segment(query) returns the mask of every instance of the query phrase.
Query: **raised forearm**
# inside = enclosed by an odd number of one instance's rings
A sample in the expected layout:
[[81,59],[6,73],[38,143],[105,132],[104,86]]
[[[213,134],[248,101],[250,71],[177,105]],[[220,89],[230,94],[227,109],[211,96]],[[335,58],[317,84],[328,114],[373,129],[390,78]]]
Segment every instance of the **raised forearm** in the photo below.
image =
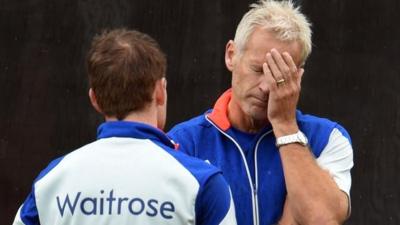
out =
[[287,189],[287,196],[290,200],[289,206],[295,220],[300,224],[341,224],[345,219],[347,215],[347,197],[337,186],[333,179],[330,177],[329,173],[320,168],[308,147],[297,144],[289,144],[280,147],[280,153],[285,176],[285,180]]
[[[281,53],[274,49],[266,54],[266,61],[263,65],[266,84],[269,90],[268,107],[267,111],[268,119],[273,128],[274,135],[282,145],[279,149],[282,162],[287,190],[287,196],[290,200],[289,206],[294,219],[298,223],[303,225],[312,224],[339,224],[345,219],[347,211],[347,197],[338,187],[329,174],[320,168],[317,163],[308,147],[292,142],[293,134],[297,135],[299,130],[296,117],[296,108],[300,93],[301,87],[301,79],[305,70],[298,67],[290,54],[286,52]],[[300,140],[300,143],[306,144],[307,143]]]

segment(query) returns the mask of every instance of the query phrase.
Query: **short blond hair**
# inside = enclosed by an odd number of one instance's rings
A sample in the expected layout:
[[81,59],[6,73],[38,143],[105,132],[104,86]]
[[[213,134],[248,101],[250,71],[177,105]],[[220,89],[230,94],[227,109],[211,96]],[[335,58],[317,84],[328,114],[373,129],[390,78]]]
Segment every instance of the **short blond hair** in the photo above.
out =
[[311,25],[305,16],[305,15],[300,12],[300,7],[296,7],[291,0],[276,1],[274,0],[259,0],[258,2],[250,5],[250,10],[244,15],[237,28],[235,35],[234,41],[240,53],[244,50],[249,37],[255,29],[256,27],[260,26],[272,31],[280,41],[298,41],[302,47],[301,57],[303,65],[310,54],[312,47],[311,34],[312,36]]

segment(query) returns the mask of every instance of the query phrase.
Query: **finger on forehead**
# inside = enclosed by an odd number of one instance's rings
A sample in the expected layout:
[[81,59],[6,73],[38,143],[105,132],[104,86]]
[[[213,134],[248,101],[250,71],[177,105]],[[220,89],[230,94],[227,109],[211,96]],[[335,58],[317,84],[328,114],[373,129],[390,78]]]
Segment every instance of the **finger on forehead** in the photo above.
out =
[[276,63],[279,69],[283,75],[288,75],[290,69],[288,64],[286,63],[281,54],[281,53],[277,51],[279,50],[273,49],[271,51],[272,56]]
[[283,58],[288,66],[289,66],[289,68],[292,73],[297,72],[297,67],[293,59],[289,53],[287,52],[283,52],[285,53],[282,53]]
[[276,64],[276,63],[271,53],[267,53],[266,59],[269,68],[273,77],[277,80],[282,79],[283,77],[281,72]]
[[267,84],[268,82],[269,87],[273,89],[277,87],[276,81],[273,76],[271,71],[267,63],[263,63],[263,70],[266,78]]

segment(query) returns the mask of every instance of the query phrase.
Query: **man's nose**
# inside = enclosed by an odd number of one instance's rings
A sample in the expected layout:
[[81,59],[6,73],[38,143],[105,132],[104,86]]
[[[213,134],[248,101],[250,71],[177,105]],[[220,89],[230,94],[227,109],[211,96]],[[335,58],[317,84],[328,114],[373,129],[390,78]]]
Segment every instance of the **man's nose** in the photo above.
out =
[[269,90],[268,82],[267,81],[265,77],[266,76],[262,76],[261,78],[260,76],[259,87],[260,91],[264,92],[263,93],[263,94],[267,94]]

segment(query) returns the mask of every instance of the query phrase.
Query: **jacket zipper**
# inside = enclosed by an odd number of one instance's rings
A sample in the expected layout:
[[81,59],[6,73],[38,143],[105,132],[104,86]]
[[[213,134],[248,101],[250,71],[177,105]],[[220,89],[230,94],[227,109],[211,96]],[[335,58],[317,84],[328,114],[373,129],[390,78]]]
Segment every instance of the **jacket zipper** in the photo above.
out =
[[258,154],[258,148],[261,141],[264,137],[272,132],[272,130],[269,131],[265,133],[257,140],[255,148],[254,160],[255,164],[255,183],[254,187],[255,199],[255,205],[257,216],[257,223],[255,224],[259,224],[259,216],[258,218],[259,212],[258,195],[258,162],[257,158]]
[[254,154],[255,160],[255,183],[252,181],[248,165],[242,149],[238,143],[229,135],[225,132],[223,131],[210,120],[209,120],[207,116],[205,116],[206,120],[208,121],[218,130],[235,144],[241,156],[245,166],[248,179],[250,187],[252,194],[252,201],[253,219],[254,225],[259,225],[259,216],[258,195],[258,177],[257,158],[258,146],[262,139],[268,134],[272,132],[272,130],[269,131],[262,135],[257,141],[257,143],[255,149],[255,156]]

